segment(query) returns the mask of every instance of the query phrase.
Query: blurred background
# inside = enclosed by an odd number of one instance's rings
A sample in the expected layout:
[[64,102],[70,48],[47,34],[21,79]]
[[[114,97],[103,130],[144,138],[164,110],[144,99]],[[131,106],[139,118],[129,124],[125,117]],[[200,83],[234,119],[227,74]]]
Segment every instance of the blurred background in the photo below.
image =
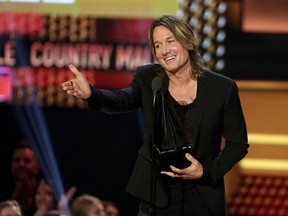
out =
[[50,178],[59,173],[61,183],[66,191],[70,186],[76,186],[78,194],[87,193],[92,194],[104,200],[113,200],[118,204],[121,216],[135,216],[138,210],[138,201],[124,191],[134,164],[137,153],[145,135],[142,123],[142,115],[139,110],[130,113],[111,115],[89,111],[83,101],[67,95],[62,91],[61,83],[73,77],[67,68],[70,63],[75,64],[88,78],[92,85],[100,88],[115,89],[127,86],[132,79],[136,67],[153,61],[147,43],[147,33],[152,20],[166,14],[183,17],[194,29],[204,61],[209,68],[236,80],[248,129],[250,147],[248,155],[225,176],[226,180],[227,208],[230,216],[259,216],[284,216],[288,215],[288,19],[288,2],[284,0],[152,0],[52,0],[0,0],[0,173],[0,191],[5,189],[11,182],[9,169],[13,148],[19,139],[26,138],[38,148],[44,151],[44,155],[38,155],[38,159],[49,165],[52,159],[57,166],[50,169]]

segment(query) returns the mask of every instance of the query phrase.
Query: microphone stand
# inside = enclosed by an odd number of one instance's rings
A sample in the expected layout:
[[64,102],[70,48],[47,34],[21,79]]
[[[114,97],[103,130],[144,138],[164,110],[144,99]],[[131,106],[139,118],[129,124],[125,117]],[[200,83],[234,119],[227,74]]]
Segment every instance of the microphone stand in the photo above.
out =
[[[156,164],[155,160],[154,141],[154,137],[156,121],[155,114],[156,113],[155,106],[156,94],[154,94],[153,103],[154,113],[154,117],[153,132],[151,138],[152,142],[151,149],[151,156],[152,160],[151,165],[151,190],[150,197],[151,203],[150,212],[150,216],[154,216],[155,214],[155,210],[156,194],[155,179],[155,175],[153,171],[153,167],[154,168]],[[165,107],[164,100],[164,96],[165,95],[161,94],[161,105],[163,120],[164,128],[164,132],[165,140],[167,140],[167,136],[166,117]]]
[[151,165],[150,170],[151,174],[150,185],[151,186],[150,191],[150,199],[151,205],[149,211],[149,216],[154,216],[155,214],[155,208],[156,194],[155,179],[154,168],[156,164],[155,160],[154,143],[154,135],[155,131],[156,117],[155,112],[156,114],[155,106],[157,90],[154,90],[153,93],[153,111],[154,109],[153,115],[154,113],[153,119],[154,121],[152,130],[151,141],[150,139],[151,147]]
[[[157,93],[161,90],[162,86],[162,79],[159,77],[155,77],[153,80],[151,85],[153,94],[153,122],[154,120],[153,124],[151,138],[150,142],[151,152],[151,179],[150,186],[151,184],[150,199],[151,204],[150,209],[150,216],[154,216],[155,214],[156,193],[156,178],[154,170],[156,166],[155,154],[154,147],[155,138],[154,136],[155,132],[156,118],[156,97]],[[163,93],[162,96],[163,98]]]

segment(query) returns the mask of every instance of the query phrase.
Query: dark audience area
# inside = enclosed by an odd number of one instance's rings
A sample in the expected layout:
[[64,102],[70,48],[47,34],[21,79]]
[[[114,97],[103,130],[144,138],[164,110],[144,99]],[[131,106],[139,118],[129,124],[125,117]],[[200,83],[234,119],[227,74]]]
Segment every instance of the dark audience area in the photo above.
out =
[[[103,200],[112,200],[117,204],[122,215],[136,215],[138,208],[138,201],[124,191],[133,167],[133,166],[143,135],[143,130],[140,124],[141,114],[139,111],[124,114],[110,115],[84,109],[74,108],[69,108],[50,107],[48,108],[43,108],[43,112],[49,132],[57,160],[64,187],[67,191],[70,186],[76,186],[77,190],[75,196],[85,193],[91,194],[96,196]],[[0,127],[1,135],[0,156],[1,160],[0,167],[1,171],[0,186],[0,193],[3,193],[11,183],[11,177],[9,169],[12,151],[14,146],[17,141],[25,136],[20,126],[21,125],[15,117],[11,104],[0,104],[0,116],[1,122]]]

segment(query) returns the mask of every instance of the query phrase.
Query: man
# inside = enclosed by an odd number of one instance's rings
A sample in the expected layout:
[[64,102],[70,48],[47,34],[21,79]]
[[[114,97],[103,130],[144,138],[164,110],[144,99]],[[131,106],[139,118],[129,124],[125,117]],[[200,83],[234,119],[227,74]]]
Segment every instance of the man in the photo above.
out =
[[[88,102],[89,108],[109,113],[130,111],[141,107],[144,113],[147,136],[139,152],[133,172],[127,187],[128,192],[141,200],[138,216],[156,215],[183,216],[222,216],[227,215],[225,204],[224,175],[239,161],[247,154],[248,147],[246,126],[236,84],[233,80],[213,72],[205,68],[199,53],[193,31],[185,21],[175,16],[164,16],[152,22],[148,37],[150,48],[158,64],[152,64],[138,67],[133,80],[127,88],[112,91],[93,88],[81,72],[71,64],[69,68],[75,74],[75,78],[62,84],[64,90],[69,94],[84,99]],[[221,150],[221,142],[222,136],[225,140],[225,147]]]
[[24,215],[32,214],[35,210],[34,198],[40,179],[40,168],[35,155],[33,149],[28,145],[26,140],[21,140],[16,146],[13,152],[11,164],[11,173],[13,176],[15,181],[13,190],[10,198],[17,200],[21,207]]

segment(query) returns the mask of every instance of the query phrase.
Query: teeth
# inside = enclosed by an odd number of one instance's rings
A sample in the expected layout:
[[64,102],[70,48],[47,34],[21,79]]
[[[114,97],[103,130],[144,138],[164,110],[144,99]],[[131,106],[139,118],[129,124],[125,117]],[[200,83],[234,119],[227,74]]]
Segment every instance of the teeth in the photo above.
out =
[[169,57],[164,60],[166,61],[168,61],[175,58],[173,57]]

